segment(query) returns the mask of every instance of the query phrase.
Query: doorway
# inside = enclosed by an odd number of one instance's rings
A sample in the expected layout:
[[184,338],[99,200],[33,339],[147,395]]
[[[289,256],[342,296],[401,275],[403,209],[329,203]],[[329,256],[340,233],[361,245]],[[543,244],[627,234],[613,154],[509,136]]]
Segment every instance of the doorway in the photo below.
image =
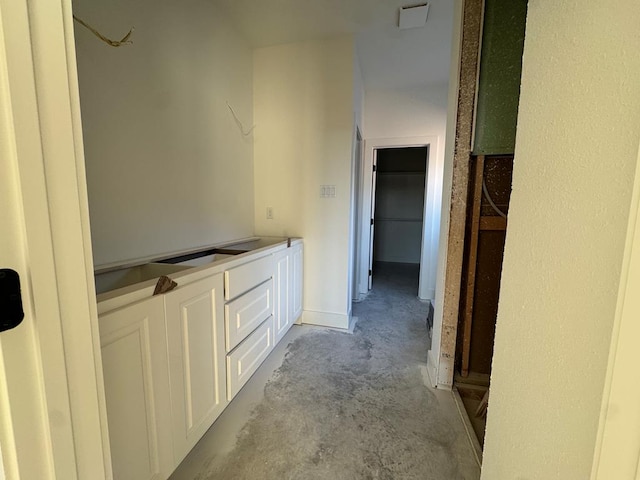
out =
[[436,136],[370,139],[364,141],[360,187],[359,233],[357,254],[358,268],[357,283],[361,300],[368,294],[372,282],[375,215],[375,189],[377,181],[377,166],[379,153],[389,149],[394,150],[410,148],[422,148],[427,153],[420,158],[426,168],[423,187],[422,225],[419,267],[419,283],[417,295],[420,300],[433,302],[435,294],[436,270],[440,228],[440,218],[443,172],[443,142]]
[[381,148],[375,150],[374,161],[372,215],[370,261],[370,284],[375,280],[376,273],[382,266],[403,265],[418,278],[420,269],[424,223],[424,209],[426,193],[427,158],[428,146]]

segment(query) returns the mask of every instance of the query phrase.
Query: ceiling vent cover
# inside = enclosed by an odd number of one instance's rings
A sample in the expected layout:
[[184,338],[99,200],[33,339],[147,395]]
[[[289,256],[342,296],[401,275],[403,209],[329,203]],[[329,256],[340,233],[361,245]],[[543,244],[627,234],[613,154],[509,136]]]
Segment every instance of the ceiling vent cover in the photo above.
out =
[[399,13],[399,20],[398,25],[400,29],[404,29],[417,28],[425,26],[428,16],[429,6],[428,2],[423,4],[401,7]]

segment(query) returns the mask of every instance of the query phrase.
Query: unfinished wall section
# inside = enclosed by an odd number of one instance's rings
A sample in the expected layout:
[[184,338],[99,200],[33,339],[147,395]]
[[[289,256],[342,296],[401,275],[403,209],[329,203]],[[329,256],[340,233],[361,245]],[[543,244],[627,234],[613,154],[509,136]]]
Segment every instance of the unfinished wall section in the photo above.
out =
[[448,99],[458,105],[454,123],[447,125],[447,141],[456,140],[447,144],[445,155],[442,221],[436,290],[434,323],[432,348],[429,352],[428,363],[432,381],[442,388],[452,387],[453,381],[463,258],[469,175],[469,168],[478,64],[479,46],[481,36],[483,0],[467,0],[458,4],[458,15],[462,15],[462,31],[454,29],[454,35],[461,35],[461,43],[454,46],[454,52],[460,52],[459,62],[457,95]]

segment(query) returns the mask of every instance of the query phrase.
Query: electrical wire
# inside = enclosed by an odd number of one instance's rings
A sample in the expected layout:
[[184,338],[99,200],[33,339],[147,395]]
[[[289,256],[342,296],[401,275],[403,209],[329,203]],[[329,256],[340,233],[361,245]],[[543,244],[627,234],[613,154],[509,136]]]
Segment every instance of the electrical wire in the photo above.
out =
[[96,29],[78,17],[74,13],[73,19],[92,33],[98,38],[107,44],[113,47],[119,47],[123,45],[129,45],[134,43],[129,39],[133,32],[134,28],[131,28],[127,34],[120,40],[112,40],[98,32]]
[[251,127],[252,128],[245,132],[244,127],[242,123],[229,103],[230,102],[226,102],[227,105],[233,116],[236,123],[239,128],[242,135],[246,137],[250,135],[256,127],[255,125]]
[[486,198],[490,205],[497,214],[506,219],[507,215],[494,203],[490,195],[486,186],[485,180],[483,178],[482,185],[483,192]]

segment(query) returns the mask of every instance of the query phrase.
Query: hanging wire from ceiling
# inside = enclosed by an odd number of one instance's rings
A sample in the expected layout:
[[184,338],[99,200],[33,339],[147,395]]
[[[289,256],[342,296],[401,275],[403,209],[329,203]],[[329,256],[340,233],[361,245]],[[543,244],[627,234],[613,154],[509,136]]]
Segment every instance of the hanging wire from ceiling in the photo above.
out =
[[74,13],[73,19],[92,33],[98,38],[107,44],[113,47],[119,47],[125,45],[129,45],[133,43],[130,38],[134,30],[133,26],[126,35],[120,40],[113,40],[103,35],[99,32],[93,27],[78,17]]
[[242,135],[246,137],[250,135],[256,127],[256,125],[254,125],[247,131],[244,130],[244,127],[242,123],[231,106],[228,101],[226,103],[233,116],[236,123],[239,128]]

